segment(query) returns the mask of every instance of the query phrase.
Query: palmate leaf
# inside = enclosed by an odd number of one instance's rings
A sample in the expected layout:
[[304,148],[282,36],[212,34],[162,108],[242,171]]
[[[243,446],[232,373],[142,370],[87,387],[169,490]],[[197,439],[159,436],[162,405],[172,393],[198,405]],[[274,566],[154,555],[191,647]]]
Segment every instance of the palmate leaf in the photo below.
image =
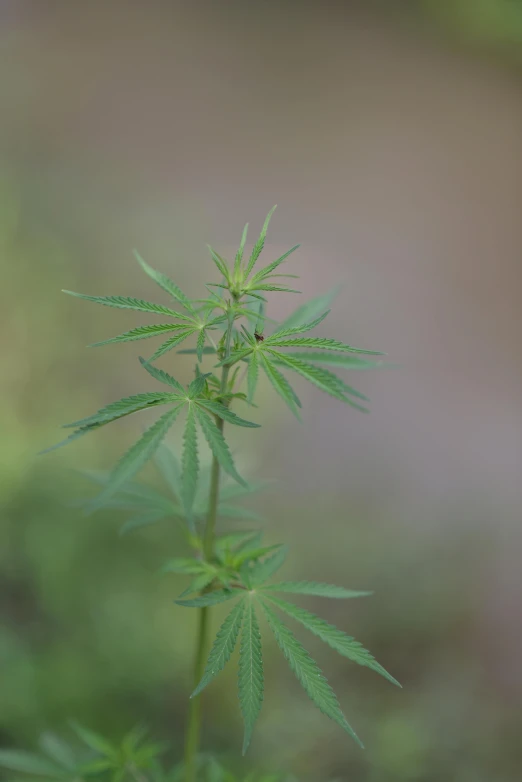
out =
[[112,472],[108,483],[100,495],[93,500],[90,507],[94,510],[102,507],[107,498],[113,495],[119,488],[133,477],[153,455],[178,415],[182,405],[178,405],[162,416],[146,430],[142,436],[121,458]]
[[233,460],[228,446],[222,434],[210,416],[198,406],[195,410],[197,420],[213,454],[223,469],[240,484],[246,486],[246,482],[238,473]]
[[270,595],[265,595],[266,599],[297,621],[341,655],[360,665],[367,667],[378,673],[392,683],[400,687],[399,682],[384,669],[375,659],[371,653],[352,637],[349,636],[334,626],[307,610]]
[[293,389],[287,380],[272,362],[268,358],[264,353],[260,351],[261,365],[265,374],[275,390],[284,401],[298,420],[301,421],[301,418],[298,409],[302,406],[300,401]]
[[262,590],[286,593],[301,594],[338,599],[346,599],[363,597],[372,595],[372,591],[359,591],[346,589],[343,587],[322,583],[303,581],[297,582],[288,581],[262,586]]
[[276,208],[275,204],[266,217],[264,224],[259,237],[254,246],[248,263],[245,270],[245,278],[249,275],[253,269],[263,249],[270,220]]
[[362,743],[347,721],[341,709],[335,694],[316,663],[290,630],[279,619],[266,602],[262,599],[261,603],[270,627],[281,650],[295,675],[310,698],[323,713],[334,721],[348,733],[362,747]]
[[218,632],[208,658],[205,670],[202,678],[198,685],[192,694],[191,698],[197,696],[218,674],[223,669],[230,658],[235,648],[239,634],[245,610],[245,598],[242,598],[234,607],[225,619]]
[[195,314],[195,311],[191,301],[175,283],[168,277],[162,273],[155,270],[147,264],[137,251],[133,251],[138,262],[145,273],[164,290],[168,293],[177,301],[183,305],[190,313]]
[[358,353],[368,355],[384,355],[382,352],[359,349],[345,344],[339,341],[326,338],[313,337],[281,338],[276,334],[272,337],[268,337],[265,341],[267,345],[281,347],[315,347],[324,350],[332,350],[346,352]]
[[168,315],[183,320],[188,321],[192,320],[188,316],[165,306],[133,297],[115,296],[94,296],[82,294],[67,290],[62,290],[62,292],[72,296],[113,308],[129,309],[135,311],[160,314]]
[[90,344],[90,347],[98,347],[114,343],[134,341],[153,337],[175,331],[179,331],[184,333],[188,330],[187,323],[178,324],[174,323],[168,323],[164,324],[154,324],[137,327],[114,337],[98,342]]
[[206,571],[208,567],[202,560],[198,560],[194,558],[174,558],[167,561],[162,567],[160,571],[162,573],[174,573],[181,574],[196,575]]
[[245,617],[242,632],[240,648],[238,686],[239,701],[245,727],[242,754],[245,755],[251,740],[252,732],[263,703],[264,685],[261,639],[258,622],[253,601],[251,599],[246,608]]
[[333,373],[325,369],[306,362],[300,359],[287,357],[284,353],[266,348],[277,362],[296,372],[324,392],[348,404],[362,412],[368,412],[368,409],[354,402],[346,395],[348,394],[368,402],[368,398],[363,394],[345,383]]
[[234,266],[234,277],[237,279],[240,273],[244,250],[245,245],[248,231],[248,222],[244,227],[241,240],[240,245],[236,254]]
[[190,404],[188,407],[188,412],[183,437],[182,465],[181,488],[181,497],[192,531],[194,531],[194,525],[192,511],[196,494],[199,470],[198,445],[197,440],[196,419],[194,405]]

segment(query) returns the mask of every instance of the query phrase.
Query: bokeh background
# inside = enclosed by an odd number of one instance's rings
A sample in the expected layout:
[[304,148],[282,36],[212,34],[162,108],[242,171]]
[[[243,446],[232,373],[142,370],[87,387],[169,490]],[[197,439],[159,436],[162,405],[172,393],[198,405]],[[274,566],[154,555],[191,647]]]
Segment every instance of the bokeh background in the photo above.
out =
[[[133,246],[195,296],[210,273],[205,243],[231,254],[246,220],[258,231],[267,211],[277,201],[265,258],[302,242],[292,264],[308,297],[343,282],[326,334],[387,352],[400,367],[352,378],[372,398],[372,414],[365,417],[298,382],[306,413],[301,427],[266,387],[261,387],[260,432],[233,440],[244,472],[277,481],[253,506],[265,513],[267,540],[292,544],[286,577],[306,577],[376,590],[373,598],[348,605],[305,603],[364,642],[404,684],[403,692],[310,642],[367,749],[362,752],[310,705],[272,644],[266,643],[266,700],[249,758],[239,762],[240,720],[232,666],[207,693],[204,743],[241,768],[289,769],[305,780],[505,782],[519,780],[522,766],[521,573],[522,363],[521,359],[522,5],[518,0],[454,0],[366,2],[51,2],[3,0],[0,4],[0,234],[2,351],[0,467],[0,744],[32,747],[44,728],[66,733],[69,717],[116,738],[140,720],[172,744],[172,759],[179,757],[187,702],[194,617],[171,604],[184,581],[155,575],[166,556],[180,552],[181,541],[167,523],[120,539],[121,513],[103,512],[87,518],[71,504],[89,490],[78,469],[109,467],[142,425],[132,419],[42,458],[35,453],[60,438],[59,423],[84,416],[110,400],[149,387],[135,360],[143,348],[109,346],[92,352],[84,346],[133,325],[132,313],[104,310],[60,294],[61,287],[96,294],[118,293],[162,300],[131,258]],[[272,294],[271,313],[283,318],[297,303],[286,294]],[[189,380],[192,366],[183,356],[168,362],[179,378]]]

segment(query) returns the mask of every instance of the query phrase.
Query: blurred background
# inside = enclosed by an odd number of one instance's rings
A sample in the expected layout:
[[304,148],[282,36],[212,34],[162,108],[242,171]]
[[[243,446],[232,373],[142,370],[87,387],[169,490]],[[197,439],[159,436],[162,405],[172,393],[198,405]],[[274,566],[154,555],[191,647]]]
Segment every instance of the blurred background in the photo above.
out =
[[[213,274],[204,246],[209,241],[224,255],[233,253],[246,220],[256,233],[270,207],[277,202],[265,253],[267,260],[299,241],[303,245],[291,262],[307,298],[343,283],[324,334],[385,352],[401,367],[349,378],[372,398],[372,415],[364,416],[297,382],[306,411],[302,427],[264,385],[254,440],[240,433],[233,443],[244,473],[277,481],[253,506],[265,514],[267,540],[292,544],[285,577],[321,579],[376,592],[371,599],[340,605],[311,600],[305,604],[362,641],[405,686],[402,692],[304,638],[338,692],[345,712],[368,748],[363,752],[309,703],[274,646],[267,641],[265,704],[249,757],[240,762],[240,720],[232,665],[207,692],[204,746],[230,757],[236,768],[288,769],[304,780],[515,782],[522,766],[521,575],[522,362],[521,358],[522,4],[516,0],[409,0],[324,2],[52,2],[0,0],[0,239],[2,339],[0,474],[0,744],[32,747],[44,728],[66,733],[69,717],[116,738],[143,719],[155,735],[172,743],[172,760],[180,756],[189,685],[195,617],[171,603],[185,582],[155,575],[165,558],[183,552],[176,532],[165,523],[120,539],[121,512],[102,512],[87,518],[72,504],[90,491],[78,470],[108,468],[137,435],[143,420],[130,419],[42,458],[36,452],[60,439],[59,424],[87,415],[110,400],[151,387],[136,363],[141,345],[86,350],[86,344],[119,333],[137,322],[131,313],[106,310],[62,295],[61,289],[164,300],[132,260],[133,247],[195,297]],[[289,294],[272,294],[271,315],[281,319],[297,305]],[[191,361],[175,356],[165,363],[181,380],[191,379]]]

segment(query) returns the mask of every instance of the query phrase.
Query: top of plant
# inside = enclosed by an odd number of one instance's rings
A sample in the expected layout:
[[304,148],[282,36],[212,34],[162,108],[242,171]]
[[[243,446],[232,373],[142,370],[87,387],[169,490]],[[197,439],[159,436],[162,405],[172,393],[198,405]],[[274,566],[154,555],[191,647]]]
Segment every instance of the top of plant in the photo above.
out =
[[[60,446],[119,419],[153,407],[163,407],[162,413],[122,457],[108,477],[97,477],[103,489],[89,506],[92,510],[104,505],[132,510],[136,515],[124,526],[124,532],[169,516],[185,522],[191,556],[170,559],[162,570],[191,576],[191,582],[176,602],[185,607],[203,609],[234,599],[234,606],[220,628],[193,695],[197,695],[220,672],[231,657],[239,637],[239,698],[245,724],[243,751],[247,749],[264,696],[261,637],[258,616],[263,616],[286,660],[312,701],[328,716],[361,743],[342,712],[336,696],[313,659],[278,615],[282,614],[300,624],[346,658],[370,668],[397,685],[396,681],[355,639],[306,610],[278,597],[278,593],[338,598],[361,597],[369,593],[308,581],[269,583],[273,575],[283,566],[287,547],[262,545],[261,535],[246,531],[215,536],[216,518],[247,517],[247,513],[227,502],[232,497],[242,497],[252,489],[238,472],[223,432],[225,423],[253,429],[259,425],[230,410],[232,401],[253,408],[261,372],[297,418],[302,404],[286,374],[293,373],[355,409],[366,412],[367,398],[337,375],[332,369],[367,369],[382,363],[364,355],[379,356],[379,352],[360,349],[328,336],[309,335],[326,320],[334,292],[314,298],[300,306],[280,324],[266,317],[266,292],[298,292],[280,283],[283,277],[296,277],[278,271],[298,245],[261,268],[258,262],[264,246],[272,209],[249,256],[245,253],[247,226],[234,259],[228,262],[211,247],[210,255],[219,273],[220,281],[207,284],[205,297],[192,300],[168,277],[150,267],[138,254],[136,258],[147,275],[171,298],[167,305],[127,296],[96,296],[65,292],[98,304],[164,316],[165,322],[137,327],[97,344],[102,345],[160,337],[164,340],[148,359],[140,358],[142,368],[160,387],[114,401],[91,415],[67,425],[74,430]],[[177,347],[177,352],[195,355],[194,379],[186,385],[154,362]],[[151,457],[170,486],[168,497],[136,483],[135,476]],[[162,444],[170,427],[181,415],[185,416],[180,460]],[[207,442],[213,457],[210,473],[200,466],[199,432]],[[242,489],[239,493],[219,492],[221,470]],[[195,345],[179,349],[190,337]]]
[[[266,293],[272,291],[298,293],[279,282],[282,277],[296,277],[276,271],[300,245],[294,247],[262,268],[257,268],[274,207],[268,215],[250,254],[245,256],[247,225],[243,232],[239,248],[232,262],[228,262],[210,246],[210,255],[221,276],[220,282],[208,284],[206,297],[191,300],[167,275],[153,269],[136,253],[137,259],[145,273],[171,298],[164,305],[128,296],[96,296],[66,291],[70,295],[110,307],[165,316],[166,322],[141,325],[94,345],[98,346],[160,337],[164,340],[148,359],[140,359],[143,369],[165,388],[133,395],[111,403],[89,416],[65,426],[74,430],[58,447],[116,420],[152,407],[161,407],[165,411],[120,460],[103,490],[100,502],[105,501],[135,475],[154,454],[174,422],[184,410],[186,418],[183,440],[183,502],[188,514],[195,499],[199,467],[197,433],[199,427],[223,469],[240,483],[244,481],[238,473],[219,424],[220,419],[237,426],[254,427],[258,425],[231,412],[229,406],[233,398],[253,406],[260,370],[297,418],[302,404],[286,376],[287,371],[299,375],[330,395],[361,411],[367,398],[326,367],[361,369],[377,366],[381,362],[365,359],[362,355],[380,356],[380,352],[359,349],[336,339],[308,334],[327,318],[333,294],[317,297],[300,306],[283,322],[276,325],[265,313]],[[197,360],[194,380],[186,387],[171,374],[155,366],[155,361],[190,338],[195,339],[195,347],[177,351],[194,354]],[[228,368],[220,381],[214,370],[221,366]],[[212,363],[208,371],[201,371],[202,364],[209,357]],[[269,333],[265,334],[265,324],[270,324]],[[246,378],[246,393],[241,387]]]

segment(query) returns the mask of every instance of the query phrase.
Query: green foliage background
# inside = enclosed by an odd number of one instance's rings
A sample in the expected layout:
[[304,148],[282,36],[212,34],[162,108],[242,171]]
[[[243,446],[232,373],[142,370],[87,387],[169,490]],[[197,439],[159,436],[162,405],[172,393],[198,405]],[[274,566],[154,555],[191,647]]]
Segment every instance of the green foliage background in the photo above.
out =
[[[50,728],[69,736],[67,722],[72,717],[115,739],[144,719],[158,739],[171,741],[173,759],[179,754],[187,705],[194,628],[192,615],[172,604],[183,583],[177,576],[157,577],[166,553],[177,555],[180,542],[177,532],[165,525],[122,538],[117,535],[122,516],[104,511],[87,518],[73,503],[89,489],[76,469],[106,469],[137,433],[121,425],[43,459],[34,454],[54,440],[60,422],[78,417],[139,385],[134,353],[89,352],[82,347],[102,334],[121,331],[121,313],[97,313],[58,293],[64,287],[101,294],[117,292],[122,274],[129,283],[129,295],[142,293],[140,273],[120,248],[154,244],[154,221],[144,223],[143,242],[129,214],[108,211],[106,223],[95,210],[82,216],[82,182],[72,187],[77,201],[66,228],[46,206],[46,187],[40,180],[37,161],[4,154],[0,176],[0,223],[2,342],[0,477],[0,740],[4,745],[33,746],[40,732]],[[488,571],[498,541],[491,529],[448,523],[446,535],[417,534],[399,518],[372,517],[372,490],[352,496],[340,486],[308,490],[306,476],[275,487],[251,506],[267,517],[267,541],[295,543],[287,577],[312,577],[375,591],[375,597],[363,603],[329,607],[328,619],[360,638],[405,687],[401,692],[310,643],[339,693],[349,719],[352,713],[367,748],[362,754],[317,715],[287,673],[274,646],[265,650],[271,674],[255,747],[244,767],[288,768],[304,779],[350,778],[366,782],[517,780],[520,768],[521,701],[515,687],[509,696],[488,671],[488,655],[476,653],[483,640],[483,604],[490,590]],[[188,260],[168,266],[170,256],[163,246],[164,270],[194,290],[209,266],[202,248],[216,222],[208,218],[203,236],[197,221],[203,210],[175,191],[183,216],[165,219],[162,235],[189,247]],[[231,669],[209,688],[204,742],[239,766],[235,751],[240,728]],[[262,478],[279,478],[274,467],[282,410],[264,403],[259,450],[250,453],[239,436],[235,442],[238,463],[246,474],[260,470]],[[488,4],[496,25],[473,18],[468,28],[459,14],[458,24],[500,43],[507,37],[511,51],[519,44],[516,3]],[[428,509],[432,518],[473,518],[477,502],[471,497]],[[373,409],[384,404],[387,380],[383,375],[372,387]],[[243,217],[218,229],[222,242],[234,241]],[[180,375],[189,381],[190,361],[179,356]],[[104,237],[92,233],[92,226],[106,226]],[[311,408],[305,416],[320,420],[321,412]],[[473,8],[489,13],[483,1]],[[471,14],[471,4],[457,4]],[[284,225],[284,207],[277,216]]]

